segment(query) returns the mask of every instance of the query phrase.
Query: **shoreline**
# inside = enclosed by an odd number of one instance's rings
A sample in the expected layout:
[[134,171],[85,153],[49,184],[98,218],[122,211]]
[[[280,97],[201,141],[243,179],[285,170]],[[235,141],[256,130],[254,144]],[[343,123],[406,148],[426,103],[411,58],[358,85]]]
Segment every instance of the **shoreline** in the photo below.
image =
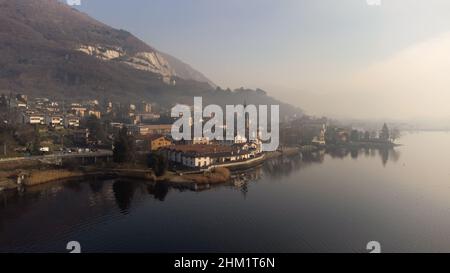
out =
[[[16,190],[22,187],[31,187],[49,183],[64,182],[74,180],[97,178],[109,178],[136,179],[151,183],[164,183],[176,187],[186,187],[195,189],[202,188],[208,188],[212,185],[224,184],[231,181],[232,175],[232,171],[240,171],[254,168],[271,159],[283,156],[290,156],[300,153],[301,149],[297,147],[289,147],[281,150],[267,153],[260,157],[249,161],[237,162],[233,164],[213,166],[208,169],[202,170],[179,172],[168,171],[164,176],[157,177],[151,169],[140,167],[133,167],[129,168],[123,167],[107,167],[87,166],[76,170],[72,170],[65,168],[58,169],[45,166],[47,168],[39,169],[43,166],[39,164],[22,169],[20,163],[9,171],[5,170],[3,177],[0,174],[0,192],[10,190]],[[23,176],[20,183],[17,182],[20,176]]]
[[199,185],[212,185],[225,183],[231,180],[231,171],[226,168],[217,168],[211,171],[199,173],[180,175],[170,172],[160,177],[156,177],[151,169],[103,169],[91,168],[93,169],[77,170],[72,171],[65,169],[33,170],[29,170],[26,177],[22,179],[19,184],[15,173],[11,173],[7,178],[0,179],[0,193],[13,190],[17,190],[23,187],[28,188],[51,183],[73,181],[96,178],[107,179],[131,179],[154,183],[166,183],[173,186],[192,187],[196,187]]
[[[154,183],[166,183],[173,186],[191,187],[195,188],[227,183],[231,180],[231,171],[236,171],[246,169],[253,168],[262,164],[268,159],[273,157],[266,157],[264,154],[262,157],[248,161],[239,162],[234,164],[213,166],[209,169],[192,171],[178,172],[167,171],[165,175],[157,177],[151,169],[143,167],[133,167],[129,168],[123,167],[105,167],[89,166],[74,170],[63,168],[53,168],[48,165],[41,169],[42,165],[38,164],[24,167],[19,163],[8,170],[2,171],[3,175],[0,174],[0,192],[10,190],[15,190],[24,187],[31,187],[54,182],[95,178],[113,178],[136,179]],[[278,154],[275,156],[280,156],[283,154]]]
[[392,148],[400,146],[400,144],[390,143],[357,142],[359,143],[349,143],[341,145],[328,145],[320,146],[308,145],[300,147],[285,147],[279,150],[267,153],[253,161],[244,161],[222,166],[213,166],[208,169],[202,170],[179,172],[168,171],[164,176],[157,177],[151,169],[143,167],[109,167],[87,166],[76,170],[72,170],[65,168],[53,168],[48,165],[43,165],[39,163],[35,165],[22,165],[20,162],[11,168],[0,171],[0,192],[12,190],[16,190],[22,187],[30,187],[50,183],[84,179],[99,178],[112,178],[135,179],[153,183],[166,183],[172,186],[176,186],[187,187],[196,189],[199,187],[209,187],[212,185],[223,184],[229,182],[231,178],[231,172],[254,168],[262,164],[268,160],[284,156],[292,156],[304,152],[310,152],[322,149],[347,148]]

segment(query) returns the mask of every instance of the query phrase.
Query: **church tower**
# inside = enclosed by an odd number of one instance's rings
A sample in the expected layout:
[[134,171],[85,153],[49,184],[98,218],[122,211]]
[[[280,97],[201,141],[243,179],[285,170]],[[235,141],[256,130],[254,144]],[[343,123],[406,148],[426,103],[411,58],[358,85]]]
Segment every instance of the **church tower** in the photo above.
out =
[[248,114],[245,110],[247,107],[246,101],[244,99],[244,109],[245,127],[245,133],[244,137],[246,138],[246,142],[249,143],[250,141],[250,127],[249,112]]

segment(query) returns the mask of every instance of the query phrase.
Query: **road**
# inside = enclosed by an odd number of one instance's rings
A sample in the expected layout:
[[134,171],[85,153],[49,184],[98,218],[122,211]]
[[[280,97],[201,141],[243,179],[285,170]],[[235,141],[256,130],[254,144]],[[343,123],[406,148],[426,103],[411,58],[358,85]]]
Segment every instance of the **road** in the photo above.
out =
[[48,160],[55,159],[70,158],[91,157],[95,157],[112,156],[112,153],[113,154],[111,150],[99,150],[96,152],[85,152],[79,153],[75,152],[69,153],[59,153],[47,155],[37,156],[20,157],[12,158],[4,158],[0,159],[0,163],[5,162],[23,161],[26,160],[41,160],[50,159]]

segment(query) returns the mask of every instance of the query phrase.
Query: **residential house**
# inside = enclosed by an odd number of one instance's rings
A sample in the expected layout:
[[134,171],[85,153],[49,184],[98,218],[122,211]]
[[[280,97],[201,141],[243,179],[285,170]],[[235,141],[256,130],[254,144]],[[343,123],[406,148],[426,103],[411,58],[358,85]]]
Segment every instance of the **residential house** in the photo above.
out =
[[27,124],[33,124],[31,125],[39,124],[43,125],[46,123],[45,116],[46,115],[31,113],[23,113],[22,116],[22,123]]
[[45,118],[45,123],[50,126],[60,126],[64,125],[64,118],[62,116],[58,115],[47,115]]
[[84,117],[86,113],[87,109],[84,107],[80,106],[76,105],[78,106],[72,106],[71,108],[71,112],[77,116],[82,117]]
[[76,128],[80,126],[80,118],[76,116],[72,115],[68,115],[70,116],[66,116],[64,120],[64,124],[66,128]]
[[164,136],[160,135],[150,135],[147,140],[148,140],[148,143],[150,151],[155,151],[168,146],[172,145],[172,141],[168,138]]

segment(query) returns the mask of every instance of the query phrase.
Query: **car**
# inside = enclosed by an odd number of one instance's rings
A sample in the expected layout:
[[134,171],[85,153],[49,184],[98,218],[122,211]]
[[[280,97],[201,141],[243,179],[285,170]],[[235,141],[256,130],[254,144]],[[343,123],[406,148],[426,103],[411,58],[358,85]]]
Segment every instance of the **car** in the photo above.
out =
[[38,150],[41,152],[50,152],[50,148],[48,147],[42,147]]

